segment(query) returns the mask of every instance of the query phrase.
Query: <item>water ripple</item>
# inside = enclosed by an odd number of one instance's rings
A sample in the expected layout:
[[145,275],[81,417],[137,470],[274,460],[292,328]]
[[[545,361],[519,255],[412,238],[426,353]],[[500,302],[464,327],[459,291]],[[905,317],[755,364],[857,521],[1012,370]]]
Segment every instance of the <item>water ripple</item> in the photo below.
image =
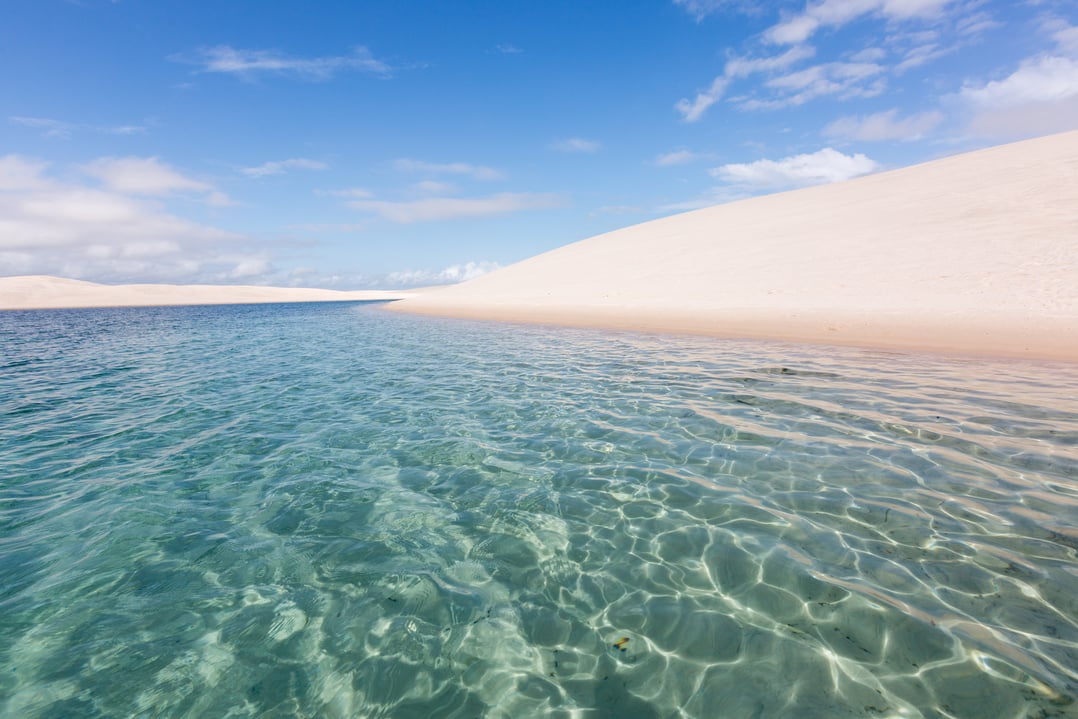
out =
[[199,716],[393,717],[552,716],[685,717],[1063,717],[1078,713],[1078,371],[1066,365],[918,357],[892,353],[467,323],[397,316],[361,304],[0,312],[0,715],[24,717]]

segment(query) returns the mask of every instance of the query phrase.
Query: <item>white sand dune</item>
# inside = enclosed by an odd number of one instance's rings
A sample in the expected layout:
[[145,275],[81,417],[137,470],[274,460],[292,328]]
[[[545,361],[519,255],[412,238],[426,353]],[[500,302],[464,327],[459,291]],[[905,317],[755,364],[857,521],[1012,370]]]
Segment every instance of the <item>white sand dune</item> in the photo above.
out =
[[317,289],[245,286],[138,284],[126,285],[106,285],[76,280],[45,276],[16,276],[0,278],[0,309],[35,309],[58,308],[224,304],[402,299],[409,296],[411,292],[367,291],[340,291]]
[[844,182],[741,201],[660,219],[577,242],[459,285],[438,289],[391,305],[389,309],[449,316],[856,345],[1078,360],[1078,131],[991,148]]

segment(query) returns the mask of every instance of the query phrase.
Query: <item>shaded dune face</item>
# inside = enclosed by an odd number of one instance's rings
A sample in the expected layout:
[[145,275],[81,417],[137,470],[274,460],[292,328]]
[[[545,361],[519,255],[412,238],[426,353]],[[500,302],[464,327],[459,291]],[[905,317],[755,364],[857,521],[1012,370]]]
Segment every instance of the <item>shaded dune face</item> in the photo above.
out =
[[1071,189],[1078,178],[1078,131],[969,153],[845,182],[741,201],[660,219],[577,242],[460,285],[429,292],[394,305],[404,311],[494,319],[803,340],[841,344],[910,347],[1023,356],[1078,358],[1078,253],[1078,208]]

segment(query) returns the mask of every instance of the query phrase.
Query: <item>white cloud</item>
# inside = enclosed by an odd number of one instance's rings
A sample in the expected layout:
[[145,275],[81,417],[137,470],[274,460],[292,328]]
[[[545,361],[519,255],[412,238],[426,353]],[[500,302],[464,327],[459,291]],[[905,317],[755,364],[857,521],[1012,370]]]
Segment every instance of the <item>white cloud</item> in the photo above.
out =
[[823,129],[823,135],[861,141],[873,141],[896,140],[911,141],[920,139],[943,121],[944,117],[940,111],[928,111],[900,118],[896,109],[886,111],[864,116],[847,116],[834,121]]
[[808,40],[820,25],[819,21],[806,14],[793,17],[769,29],[764,35],[767,40],[775,44],[795,44],[802,43]]
[[227,279],[233,280],[248,279],[264,275],[270,271],[272,266],[268,258],[261,256],[244,257],[237,260],[233,267],[227,271],[226,275]]
[[686,150],[678,150],[658,155],[653,162],[657,166],[664,167],[688,164],[702,158],[702,155]]
[[215,190],[208,193],[204,198],[204,202],[211,207],[225,207],[236,206],[238,203],[232,199],[226,194]]
[[44,175],[49,163],[38,160],[15,155],[0,156],[0,191],[22,191],[40,189],[45,187],[49,184]]
[[725,64],[723,74],[715,78],[707,89],[698,93],[694,99],[683,98],[676,103],[675,109],[682,114],[684,122],[697,122],[710,107],[720,100],[734,79],[743,78],[758,73],[766,73],[784,69],[795,63],[813,56],[815,51],[809,46],[799,46],[790,49],[780,55],[763,57],[733,57]]
[[1053,40],[1061,51],[1070,55],[1071,57],[1078,56],[1078,26],[1072,26],[1063,21],[1057,19],[1053,19],[1045,23],[1045,29],[1049,31]]
[[504,179],[504,174],[493,168],[460,162],[448,163],[433,163],[406,158],[394,161],[393,165],[398,171],[417,174],[432,175],[458,175],[471,177],[472,179],[488,181]]
[[379,216],[387,221],[404,224],[473,217],[484,217],[521,211],[554,207],[563,204],[563,199],[558,195],[546,193],[500,193],[492,196],[472,198],[437,197],[403,201],[369,200],[358,200],[347,203],[353,208]]
[[1078,128],[1078,27],[1057,17],[1047,16],[1040,19],[1039,31],[1050,39],[1054,48],[1040,54],[1026,58],[1008,75],[989,81],[967,81],[960,91],[946,97],[943,101],[968,118],[967,132],[976,136],[1011,139]]
[[976,107],[985,108],[1011,107],[1033,103],[1059,101],[1078,94],[1078,60],[1059,56],[1044,56],[1024,61],[1018,70],[1002,80],[992,81],[980,86],[966,86],[961,91],[961,97]]
[[1078,127],[1078,59],[1059,56],[1042,56],[1025,60],[1016,71],[1004,78],[979,85],[967,85],[956,95],[959,102],[971,111],[970,132],[981,136],[1009,138],[1062,131]]
[[170,60],[198,65],[201,72],[230,74],[245,78],[251,78],[259,74],[271,74],[291,76],[314,81],[327,81],[340,71],[358,71],[385,77],[391,74],[392,68],[386,63],[373,57],[367,47],[357,46],[350,55],[304,58],[294,57],[272,50],[250,50],[238,49],[225,45],[208,48],[201,48],[190,54],[171,56]]
[[574,137],[551,142],[549,148],[560,152],[573,153],[587,153],[589,154],[597,152],[601,149],[601,144],[597,141]]
[[470,261],[465,263],[452,265],[439,271],[423,270],[407,270],[390,273],[385,277],[385,284],[398,287],[414,287],[450,284],[468,281],[498,269],[500,265],[496,262],[482,261],[478,262]]
[[156,157],[143,158],[139,157],[103,157],[81,167],[83,173],[96,178],[109,189],[124,194],[163,196],[179,192],[210,193],[214,191],[212,185],[185,176]]
[[787,45],[803,43],[821,28],[840,26],[868,14],[877,15],[891,21],[899,21],[917,18],[927,19],[937,17],[953,0],[824,0],[807,4],[803,12],[788,16],[764,32],[764,39],[770,43]]
[[[111,281],[206,281],[236,269],[256,255],[244,249],[244,236],[192,222],[167,212],[158,201],[129,196],[106,184],[107,190],[54,179],[47,174],[48,164],[38,160],[9,155],[0,159],[0,267],[10,274],[48,274]],[[112,158],[103,158],[100,167],[109,168]],[[162,193],[169,184],[156,187]]]
[[777,160],[762,159],[751,163],[739,163],[722,165],[710,171],[713,176],[727,183],[750,189],[764,191],[836,182],[873,172],[879,168],[878,164],[863,154],[847,155],[829,147],[810,154],[801,154]]
[[283,174],[292,169],[325,170],[329,167],[326,163],[319,161],[302,158],[293,158],[279,161],[270,161],[254,167],[243,168],[239,171],[250,177],[260,177]]
[[502,54],[519,54],[523,53],[523,50],[511,44],[498,44],[493,49],[495,53]]

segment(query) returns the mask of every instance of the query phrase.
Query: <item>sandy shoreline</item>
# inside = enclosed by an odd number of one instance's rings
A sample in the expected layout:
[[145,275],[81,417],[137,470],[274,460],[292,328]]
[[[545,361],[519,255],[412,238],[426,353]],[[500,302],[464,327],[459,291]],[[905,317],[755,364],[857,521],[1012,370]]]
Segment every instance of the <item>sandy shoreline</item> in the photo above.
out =
[[668,217],[577,242],[465,283],[424,293],[388,306],[393,310],[457,317],[797,341],[1030,358],[1078,360],[1078,191],[1078,131],[973,152],[840,183],[765,196]]
[[0,310],[143,306],[164,306],[218,304],[246,304],[290,302],[354,301],[359,300],[394,300],[412,296],[412,291],[340,291],[320,289],[249,286],[144,284],[120,285],[107,285],[47,276],[0,277]]

